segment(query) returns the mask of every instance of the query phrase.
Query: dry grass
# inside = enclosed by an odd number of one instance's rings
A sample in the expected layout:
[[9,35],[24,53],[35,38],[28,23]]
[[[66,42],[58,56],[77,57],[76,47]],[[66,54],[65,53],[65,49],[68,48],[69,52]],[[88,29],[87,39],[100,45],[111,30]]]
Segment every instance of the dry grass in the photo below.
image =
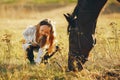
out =
[[[67,27],[67,23],[63,17],[63,13],[69,12],[71,13],[74,7],[74,5],[70,5],[63,8],[55,9],[50,11],[42,12],[32,12],[24,14],[21,13],[20,15],[17,13],[11,14],[11,12],[8,12],[10,16],[6,15],[5,16],[0,18],[0,80],[51,80],[119,80],[120,78],[120,53],[119,55],[120,49],[120,35],[120,27],[119,29],[120,23],[120,15],[118,14],[102,15],[102,13],[99,17],[97,26],[96,31],[97,44],[96,45],[92,50],[90,54],[89,61],[84,65],[84,69],[83,71],[78,73],[74,73],[70,72],[70,73],[65,72],[65,70],[67,66],[68,44],[68,36],[66,31]],[[46,65],[43,64],[39,65],[30,65],[26,59],[24,58],[25,53],[22,48],[22,44],[21,41],[23,37],[22,38],[22,33],[26,26],[31,25],[37,24],[40,20],[46,18],[50,18],[55,21],[56,21],[56,27],[58,43],[61,49],[61,51],[59,52],[54,56],[50,59],[50,63]],[[14,14],[18,14],[19,15],[14,15]]]

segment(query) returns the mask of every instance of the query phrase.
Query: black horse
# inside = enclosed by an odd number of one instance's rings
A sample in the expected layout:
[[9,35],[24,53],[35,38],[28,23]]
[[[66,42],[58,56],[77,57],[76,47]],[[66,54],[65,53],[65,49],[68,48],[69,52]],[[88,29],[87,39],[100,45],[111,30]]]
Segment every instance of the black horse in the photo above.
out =
[[84,68],[83,67],[82,65],[87,61],[89,54],[89,53],[93,47],[95,41],[92,36],[93,35],[95,34],[95,30],[97,21],[97,19],[101,10],[107,1],[108,0],[78,0],[78,2],[72,14],[73,15],[68,14],[64,14],[65,17],[69,24],[68,28],[69,38],[69,45],[68,62],[68,67],[69,71],[80,71]]

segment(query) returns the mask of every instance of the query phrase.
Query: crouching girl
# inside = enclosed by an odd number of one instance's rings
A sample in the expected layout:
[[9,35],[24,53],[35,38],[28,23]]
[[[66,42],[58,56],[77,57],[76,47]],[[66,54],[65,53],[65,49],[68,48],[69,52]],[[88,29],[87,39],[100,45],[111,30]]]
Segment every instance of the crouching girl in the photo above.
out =
[[[46,49],[48,54],[48,55],[55,51],[56,49],[55,33],[53,22],[54,21],[52,21],[48,19],[46,19],[42,20],[40,23],[36,24],[38,25],[30,26],[26,29],[25,30],[23,33],[24,39],[25,39],[25,43],[23,45],[24,50],[27,52],[27,57],[31,64],[40,63],[41,63],[42,59],[45,54]],[[36,59],[34,59],[34,55],[33,51],[36,50],[38,51],[38,55],[37,55]]]

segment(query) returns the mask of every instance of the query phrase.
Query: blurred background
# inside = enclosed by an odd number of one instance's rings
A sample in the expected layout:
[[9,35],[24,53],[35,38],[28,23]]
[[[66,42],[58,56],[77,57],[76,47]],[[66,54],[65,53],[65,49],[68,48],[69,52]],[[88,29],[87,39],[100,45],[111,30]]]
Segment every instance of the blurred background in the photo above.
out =
[[[4,17],[17,18],[29,18],[27,17],[35,18],[40,16],[41,15],[37,16],[39,15],[33,15],[34,12],[36,14],[41,13],[46,11],[50,11],[55,9],[62,8],[67,6],[70,5],[75,5],[71,7],[75,8],[74,7],[76,4],[77,0],[0,0],[0,17]],[[120,11],[120,7],[118,2],[116,1],[118,0],[108,0],[108,2],[105,9],[104,8],[104,13],[108,14],[113,13],[119,13]],[[64,13],[65,11],[68,12],[72,11],[69,7],[68,11],[66,8],[63,9],[66,9],[62,12]]]
[[[72,73],[68,73],[64,71],[67,69],[68,55],[69,46],[68,41],[67,28],[68,24],[63,15],[65,13],[72,13],[77,2],[77,0],[0,0],[0,80],[53,80],[120,80],[120,3],[117,2],[117,0],[108,0],[108,1],[102,10],[98,18],[98,20],[96,30],[96,36],[97,42],[96,44],[90,53],[89,59],[87,63],[84,66],[84,70],[79,73],[76,74]],[[60,51],[55,54],[49,61],[49,64],[45,65],[42,64],[33,66],[34,65],[29,65],[29,64],[25,56],[25,52],[22,47],[23,34],[22,36],[22,34],[26,27],[30,25],[34,25],[38,24],[41,20],[47,18],[49,18],[55,21],[57,37],[55,38],[58,40],[58,44],[60,48]],[[35,56],[37,55],[36,53]]]

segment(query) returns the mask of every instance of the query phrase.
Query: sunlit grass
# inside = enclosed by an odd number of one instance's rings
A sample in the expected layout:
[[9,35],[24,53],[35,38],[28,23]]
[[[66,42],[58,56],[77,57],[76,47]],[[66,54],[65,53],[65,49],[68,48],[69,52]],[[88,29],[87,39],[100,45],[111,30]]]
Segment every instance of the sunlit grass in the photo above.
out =
[[[96,30],[96,34],[97,42],[95,46],[90,53],[89,60],[84,66],[84,70],[83,71],[78,73],[74,73],[70,72],[70,73],[65,72],[66,68],[67,68],[68,54],[68,49],[69,47],[68,42],[67,27],[67,23],[63,15],[63,13],[65,13],[69,11],[71,13],[74,7],[73,5],[71,6],[67,6],[63,8],[56,9],[49,11],[39,13],[37,12],[32,12],[28,15],[22,14],[23,18],[15,16],[13,17],[15,18],[10,18],[4,17],[6,18],[0,18],[0,80],[50,80],[94,80],[92,79],[99,80],[104,77],[106,78],[105,79],[105,80],[109,80],[110,75],[109,77],[107,73],[107,72],[113,70],[120,70],[120,62],[119,64],[120,58],[120,53],[119,55],[120,50],[119,45],[120,47],[120,23],[119,25],[120,19],[120,15],[118,14],[102,15],[102,13],[99,17]],[[57,35],[56,37],[58,41],[58,45],[60,46],[61,51],[56,53],[49,61],[49,64],[45,65],[44,64],[36,65],[30,65],[28,60],[25,57],[25,53],[22,48],[22,44],[21,40],[23,39],[22,33],[27,26],[30,25],[34,25],[36,24],[41,20],[45,18],[49,18],[55,21],[56,23],[56,29]],[[108,78],[106,77],[104,76],[107,76],[108,76]],[[8,36],[10,37],[5,37]]]

